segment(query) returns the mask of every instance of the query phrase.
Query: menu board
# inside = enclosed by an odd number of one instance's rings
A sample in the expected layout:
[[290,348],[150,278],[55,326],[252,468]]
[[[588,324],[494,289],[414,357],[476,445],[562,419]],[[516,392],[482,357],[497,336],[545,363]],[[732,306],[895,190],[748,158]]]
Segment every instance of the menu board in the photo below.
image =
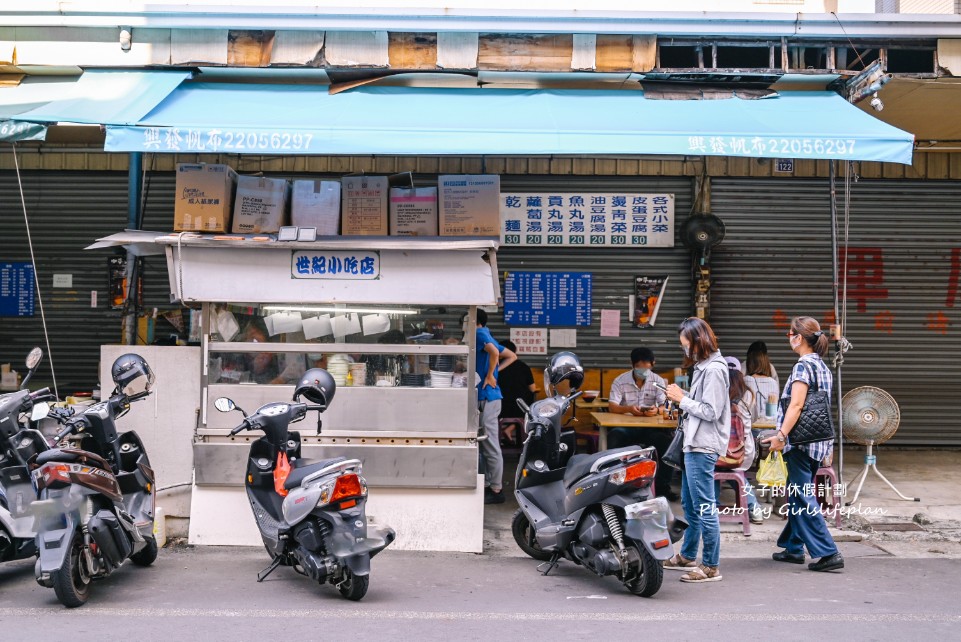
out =
[[508,272],[504,286],[504,321],[509,325],[542,326],[591,326],[592,284],[592,274],[579,272]]
[[501,192],[501,242],[505,246],[674,247],[674,194],[665,193],[657,194],[564,192],[553,193]]
[[0,265],[0,316],[32,316],[34,312],[34,274],[32,265],[28,263],[6,263]]

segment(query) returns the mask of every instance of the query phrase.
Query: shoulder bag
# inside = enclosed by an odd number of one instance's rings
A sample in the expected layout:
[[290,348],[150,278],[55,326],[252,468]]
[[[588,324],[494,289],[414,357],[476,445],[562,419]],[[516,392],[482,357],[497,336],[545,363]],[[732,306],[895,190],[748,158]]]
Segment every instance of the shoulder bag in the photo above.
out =
[[[802,362],[805,368],[810,370],[813,382],[809,388],[799,417],[788,437],[789,442],[793,445],[799,445],[828,440],[835,439],[835,431],[831,409],[829,393],[819,388],[816,370],[806,363]],[[782,411],[785,416],[791,400],[789,396],[780,400]]]
[[684,453],[683,452],[683,433],[682,422],[679,416],[678,427],[675,432],[671,442],[661,458],[661,463],[670,466],[679,470],[683,470]]

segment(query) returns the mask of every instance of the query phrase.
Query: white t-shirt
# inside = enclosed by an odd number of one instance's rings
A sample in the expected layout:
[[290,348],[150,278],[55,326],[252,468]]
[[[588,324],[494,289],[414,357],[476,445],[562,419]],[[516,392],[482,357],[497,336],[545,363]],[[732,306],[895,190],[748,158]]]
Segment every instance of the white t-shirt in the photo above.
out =
[[[754,401],[752,411],[752,417],[755,421],[761,418],[766,418],[772,420],[776,418],[777,412],[776,408],[777,400],[780,395],[780,388],[778,380],[775,378],[757,375],[744,377],[746,387],[753,395]],[[767,415],[765,411],[765,407],[768,397],[773,394],[775,398],[775,409],[773,415]]]

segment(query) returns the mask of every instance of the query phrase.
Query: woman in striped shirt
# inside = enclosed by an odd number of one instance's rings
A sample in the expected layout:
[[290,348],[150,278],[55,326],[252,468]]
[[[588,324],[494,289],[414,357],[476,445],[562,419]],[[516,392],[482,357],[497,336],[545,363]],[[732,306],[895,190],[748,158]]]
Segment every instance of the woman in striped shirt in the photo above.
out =
[[799,419],[809,388],[814,383],[830,397],[833,381],[832,374],[822,358],[828,351],[829,341],[816,320],[810,317],[795,317],[787,335],[792,350],[800,357],[782,391],[782,400],[789,399],[789,404],[785,411],[779,403],[776,435],[765,440],[773,450],[783,450],[788,472],[787,483],[789,513],[787,523],[776,544],[784,549],[772,555],[774,561],[803,564],[805,546],[812,558],[821,558],[808,565],[809,569],[816,571],[838,570],[844,567],[844,561],[828,529],[814,491],[815,475],[823,459],[833,451],[834,439],[791,446],[790,434]]

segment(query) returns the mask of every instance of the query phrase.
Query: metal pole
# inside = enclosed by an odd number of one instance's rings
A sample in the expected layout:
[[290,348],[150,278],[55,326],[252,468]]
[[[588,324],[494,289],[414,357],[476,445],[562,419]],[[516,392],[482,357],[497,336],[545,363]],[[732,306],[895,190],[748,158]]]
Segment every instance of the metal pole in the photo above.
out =
[[[140,229],[140,208],[143,182],[142,169],[142,153],[132,151],[129,155],[128,168],[128,229]],[[125,344],[132,345],[136,343],[137,333],[137,280],[136,256],[128,249],[126,271],[127,275],[126,312],[124,319],[125,327]]]
[[[840,325],[839,294],[839,276],[837,220],[836,187],[836,162],[832,159],[829,164],[830,200],[832,251],[833,299],[835,323]],[[838,429],[838,445],[839,459],[838,463],[839,479],[843,485],[841,473],[843,469],[843,429],[841,409],[842,391],[842,385],[841,366],[843,358],[840,338],[845,328],[841,328],[836,338],[835,349],[838,356],[836,367],[835,388],[837,395]]]

